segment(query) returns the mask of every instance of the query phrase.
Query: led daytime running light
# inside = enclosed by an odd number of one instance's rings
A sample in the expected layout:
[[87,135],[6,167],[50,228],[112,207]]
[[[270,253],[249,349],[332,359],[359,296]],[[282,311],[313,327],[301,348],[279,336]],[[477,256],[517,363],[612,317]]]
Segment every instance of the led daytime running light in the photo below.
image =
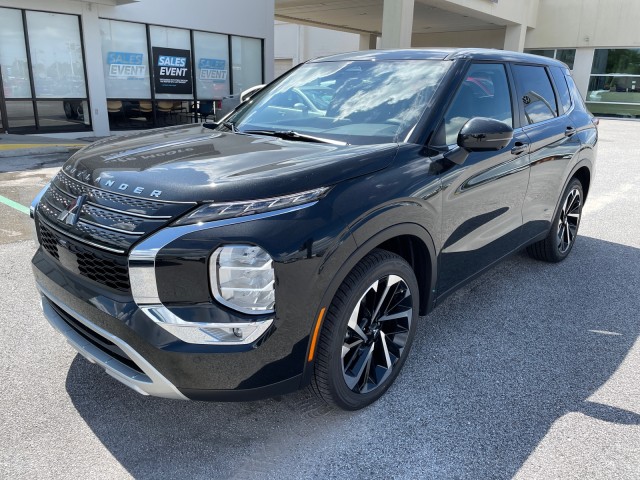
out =
[[250,215],[288,208],[316,201],[323,197],[329,189],[329,187],[322,187],[316,189],[294,194],[278,197],[271,198],[237,202],[213,203],[205,204],[186,216],[176,221],[173,225],[184,225],[203,222],[207,222]]

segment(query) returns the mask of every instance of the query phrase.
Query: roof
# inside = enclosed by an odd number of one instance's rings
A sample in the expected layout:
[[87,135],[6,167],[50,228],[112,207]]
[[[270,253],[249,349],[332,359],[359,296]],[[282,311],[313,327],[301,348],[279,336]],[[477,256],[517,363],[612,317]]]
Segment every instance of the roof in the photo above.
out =
[[464,48],[414,48],[412,49],[384,50],[377,50],[359,51],[334,55],[315,59],[310,62],[345,61],[352,61],[356,60],[363,61],[402,60],[446,60],[465,59],[488,60],[505,61],[551,65],[567,68],[565,64],[557,60],[536,55],[494,49]]

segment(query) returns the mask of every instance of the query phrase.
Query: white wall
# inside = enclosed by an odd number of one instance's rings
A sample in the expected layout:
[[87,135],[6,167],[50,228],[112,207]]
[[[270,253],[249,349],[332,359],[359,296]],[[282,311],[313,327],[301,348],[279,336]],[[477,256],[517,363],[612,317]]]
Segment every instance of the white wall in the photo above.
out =
[[[432,0],[431,3],[443,9],[461,14],[464,14],[502,25],[511,24],[522,24],[531,27],[535,27],[538,16],[538,5],[542,0],[504,0],[500,1],[480,0]],[[557,4],[566,0],[555,0]]]
[[640,47],[640,0],[540,0],[537,27],[529,31],[526,39],[525,48],[580,47],[598,48],[607,47]]
[[360,39],[359,35],[355,34],[320,28],[276,21],[274,27],[274,59],[292,59],[293,66],[310,59],[317,57],[358,50]]
[[505,39],[505,28],[490,30],[482,30],[455,32],[449,32],[425,34],[414,34],[412,37],[412,47],[458,47],[481,48],[503,48]]

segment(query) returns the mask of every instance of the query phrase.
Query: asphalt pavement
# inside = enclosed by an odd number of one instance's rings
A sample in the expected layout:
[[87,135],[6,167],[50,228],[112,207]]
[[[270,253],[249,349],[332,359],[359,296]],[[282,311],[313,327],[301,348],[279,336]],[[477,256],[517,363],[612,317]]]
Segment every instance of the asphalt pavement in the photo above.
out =
[[[0,370],[0,478],[211,478],[347,478],[636,479],[640,476],[640,190],[640,122],[602,120],[597,172],[585,207],[579,237],[569,259],[553,266],[517,254],[449,298],[420,324],[412,352],[394,386],[377,403],[359,412],[337,412],[317,404],[306,391],[252,403],[179,402],[140,396],[107,376],[101,369],[79,357],[47,323],[41,313],[28,261],[35,250],[26,213],[4,202],[0,203]],[[25,206],[57,168],[50,165],[46,170],[16,170],[0,174],[0,197]]]

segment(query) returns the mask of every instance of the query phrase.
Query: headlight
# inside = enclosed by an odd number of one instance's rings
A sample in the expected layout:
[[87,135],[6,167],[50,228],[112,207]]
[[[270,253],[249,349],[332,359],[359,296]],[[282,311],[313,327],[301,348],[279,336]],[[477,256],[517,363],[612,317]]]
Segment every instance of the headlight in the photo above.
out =
[[313,202],[318,200],[324,196],[330,187],[323,187],[321,188],[284,196],[265,199],[237,202],[204,204],[191,213],[173,223],[174,226],[213,221],[244,216],[293,207]]
[[209,259],[209,269],[212,294],[218,302],[243,313],[258,314],[273,312],[275,301],[275,293],[274,284],[275,280],[272,260],[268,253],[258,246],[244,245],[228,245],[216,249]]

